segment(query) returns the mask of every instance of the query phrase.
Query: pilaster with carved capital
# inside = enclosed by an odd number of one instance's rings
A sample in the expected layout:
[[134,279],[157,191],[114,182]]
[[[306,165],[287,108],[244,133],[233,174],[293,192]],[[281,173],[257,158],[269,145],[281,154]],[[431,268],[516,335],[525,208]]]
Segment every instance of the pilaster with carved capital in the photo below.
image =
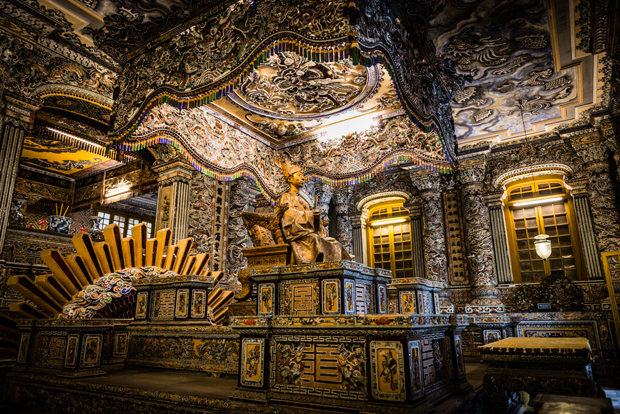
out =
[[594,280],[603,278],[603,273],[594,230],[594,225],[590,211],[590,206],[587,187],[588,187],[588,179],[565,179],[565,184],[573,198],[575,213],[583,255],[586,267],[588,278]]
[[620,250],[620,214],[611,180],[608,148],[603,137],[597,134],[590,134],[572,140],[572,145],[579,156],[583,159],[588,179],[587,189],[594,227],[593,231],[596,236],[598,248],[600,252]]
[[499,292],[497,288],[497,282],[493,262],[493,242],[490,217],[483,191],[483,182],[485,175],[486,165],[484,156],[462,160],[460,172],[462,187],[461,191],[465,232],[469,252],[468,261],[474,284],[471,294],[475,299],[465,307],[467,313],[483,313],[504,312],[505,308],[501,301],[497,299]]
[[19,99],[13,96],[3,96],[0,100],[0,250],[3,245],[8,224],[10,211],[19,162],[25,135],[32,128],[35,110],[39,110],[38,103],[25,98]]
[[336,217],[336,229],[337,233],[336,238],[349,253],[353,255],[352,228],[351,221],[349,215],[349,208],[353,193],[351,187],[347,186],[334,192],[334,196]]
[[183,159],[177,156],[168,158],[164,161],[159,160],[154,163],[153,171],[158,174],[158,201],[156,217],[156,230],[168,227],[172,230],[172,243],[176,243],[188,236],[188,223],[190,200],[190,190],[193,170],[190,164]]
[[495,273],[499,283],[513,283],[510,256],[508,248],[508,239],[507,234],[503,200],[505,195],[505,191],[500,189],[486,194],[485,199],[489,214],[493,248],[493,262]]

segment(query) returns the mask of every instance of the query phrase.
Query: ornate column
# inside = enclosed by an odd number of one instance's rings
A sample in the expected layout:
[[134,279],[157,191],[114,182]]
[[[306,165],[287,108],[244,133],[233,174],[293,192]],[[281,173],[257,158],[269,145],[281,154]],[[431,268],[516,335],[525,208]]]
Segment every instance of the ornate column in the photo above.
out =
[[317,206],[314,207],[321,213],[321,220],[325,221],[329,219],[329,205],[333,195],[333,187],[326,184],[315,184],[315,194],[317,197]]
[[179,156],[170,148],[175,153],[171,155],[168,150],[158,148],[158,158],[153,167],[153,171],[158,174],[158,204],[156,216],[156,231],[168,227],[172,230],[172,245],[183,239],[188,237],[188,221],[190,201],[190,190],[192,178],[192,166]]
[[336,219],[337,239],[350,254],[353,254],[353,244],[352,242],[353,238],[351,221],[349,215],[349,208],[352,196],[352,188],[348,186],[338,190],[334,193],[335,201]]
[[587,271],[588,278],[594,280],[603,278],[603,272],[600,259],[600,255],[597,246],[592,218],[590,212],[590,206],[587,189],[588,179],[578,179],[576,180],[565,180],[565,184],[570,190],[573,198],[576,218],[582,250],[583,256]]
[[572,143],[573,147],[584,162],[588,181],[587,187],[594,226],[594,231],[600,252],[620,250],[620,213],[616,201],[611,179],[608,149],[602,137],[598,133],[573,139]]
[[[443,312],[454,312],[454,306],[449,302],[447,287],[448,283],[446,246],[446,242],[441,195],[443,187],[443,182],[439,174],[422,169],[409,171],[412,182],[419,192],[422,199],[423,233],[423,241],[425,273],[416,274],[417,277],[425,277],[430,280],[444,282],[444,287],[440,293],[440,307]],[[414,228],[416,223],[412,222],[412,237]],[[420,264],[418,259],[416,271]]]
[[469,252],[468,261],[474,285],[472,291],[473,301],[465,307],[466,313],[481,313],[504,312],[506,307],[497,299],[499,293],[493,267],[493,249],[489,211],[486,205],[482,190],[485,171],[485,163],[484,156],[465,160],[460,164],[461,170],[461,181],[463,185],[461,190],[465,232]]
[[35,111],[39,108],[25,100],[17,99],[11,96],[5,96],[0,102],[0,250],[3,247],[8,224],[15,182],[24,139],[26,133],[31,127]]
[[510,256],[508,248],[508,240],[505,222],[504,205],[503,201],[505,190],[501,190],[489,193],[485,197],[489,213],[491,233],[493,249],[493,265],[499,283],[513,283]]
[[247,267],[247,259],[243,256],[242,249],[249,247],[248,242],[250,238],[248,231],[243,222],[241,215],[243,211],[247,211],[250,203],[252,182],[247,178],[239,178],[231,182],[228,211],[227,239],[226,256],[226,266],[227,275],[225,281],[230,284],[238,282],[238,273]]
[[[445,240],[445,230],[443,222],[443,214],[441,198],[442,182],[439,174],[430,172],[426,170],[417,170],[410,173],[411,179],[414,185],[418,190],[423,201],[423,235],[424,255],[426,266],[425,277],[430,280],[441,281],[448,284],[447,269],[447,262]],[[421,278],[422,275],[415,275]]]

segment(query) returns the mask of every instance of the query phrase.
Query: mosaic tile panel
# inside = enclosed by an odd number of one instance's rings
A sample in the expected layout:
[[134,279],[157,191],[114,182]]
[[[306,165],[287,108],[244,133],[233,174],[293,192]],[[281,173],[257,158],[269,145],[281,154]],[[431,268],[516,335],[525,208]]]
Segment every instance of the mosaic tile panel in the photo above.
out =
[[264,384],[264,380],[265,344],[265,338],[245,338],[242,340],[241,359],[241,364],[240,381],[241,385],[255,387],[262,387]]
[[392,341],[370,341],[371,391],[373,398],[379,400],[401,402],[406,399],[403,346],[400,342]]
[[80,334],[70,334],[67,340],[67,344],[65,356],[65,362],[64,364],[65,368],[76,368],[79,352],[79,342]]
[[189,296],[190,294],[189,289],[178,289],[176,295],[176,303],[175,318],[187,318],[189,314],[189,301],[190,303]]
[[258,307],[258,315],[274,315],[275,295],[275,284],[273,283],[259,285],[259,291],[258,295],[259,300]]
[[329,314],[341,314],[340,297],[340,285],[341,283],[339,279],[325,279],[321,281],[322,285],[322,292],[323,296],[322,301],[322,313],[326,315]]
[[411,395],[413,400],[423,395],[422,360],[421,341],[409,341],[408,345],[411,385]]
[[416,297],[415,291],[401,291],[399,293],[400,313],[417,313],[416,306]]
[[82,342],[82,346],[80,358],[80,368],[94,368],[99,366],[101,362],[103,342],[103,336],[99,334],[97,335],[88,334],[83,336]]

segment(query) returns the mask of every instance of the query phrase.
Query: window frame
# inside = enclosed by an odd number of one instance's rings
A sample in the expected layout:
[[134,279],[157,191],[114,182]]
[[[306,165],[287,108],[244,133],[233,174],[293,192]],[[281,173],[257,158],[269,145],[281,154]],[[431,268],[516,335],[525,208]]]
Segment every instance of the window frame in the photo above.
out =
[[[541,201],[550,198],[557,197],[561,197],[565,207],[568,227],[578,279],[575,281],[582,281],[587,280],[586,273],[585,264],[582,258],[582,250],[580,236],[578,231],[573,202],[572,198],[568,189],[563,182],[563,178],[556,175],[545,175],[537,177],[530,177],[515,181],[506,186],[506,197],[504,205],[506,227],[513,279],[513,283],[517,284],[528,283],[539,283],[541,281],[523,282],[522,278],[517,241],[514,214],[515,209],[514,204],[529,201]],[[516,188],[524,186],[529,184],[533,186],[533,197],[510,200],[510,192]],[[563,194],[552,194],[539,196],[539,185],[548,183],[560,183],[564,191]],[[538,230],[538,234],[543,234],[545,227],[541,205],[533,204],[530,206],[535,208],[536,213],[535,217]],[[545,275],[549,275],[551,271],[551,263],[552,257],[543,261]],[[517,210],[522,207],[516,207]]]
[[[366,223],[367,233],[367,250],[369,257],[370,266],[375,268],[374,235],[373,230],[385,227],[388,227],[389,247],[391,272],[394,279],[398,278],[396,266],[396,255],[394,237],[394,226],[407,224],[409,226],[411,261],[412,265],[410,275],[406,274],[401,278],[411,278],[415,277],[415,264],[413,248],[414,240],[412,225],[408,209],[404,207],[403,203],[388,202],[375,205],[368,211],[368,218]],[[373,221],[372,216],[377,210],[386,209],[390,210],[396,206],[408,213],[394,217],[390,216],[381,218]],[[393,219],[405,219],[405,221],[384,226],[372,227],[372,223],[378,221]],[[401,269],[408,273],[410,269]]]
[[108,208],[99,206],[94,208],[93,216],[98,216],[100,211],[109,214],[110,214],[110,224],[113,224],[115,216],[124,217],[125,221],[125,226],[122,233],[122,237],[128,237],[127,235],[129,232],[129,219],[139,220],[139,224],[143,222],[147,224],[147,232],[148,233],[148,224],[151,224],[151,234],[148,234],[147,235],[147,238],[153,238],[155,233],[155,220],[146,218],[146,217],[133,214]]

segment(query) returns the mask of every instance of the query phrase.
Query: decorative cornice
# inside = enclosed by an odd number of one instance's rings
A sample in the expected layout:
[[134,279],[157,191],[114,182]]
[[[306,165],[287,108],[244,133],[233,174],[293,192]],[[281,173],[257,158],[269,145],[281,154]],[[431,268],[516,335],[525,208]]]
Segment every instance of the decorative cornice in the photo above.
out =
[[493,182],[494,187],[498,188],[509,183],[523,178],[527,178],[543,174],[560,174],[566,177],[572,177],[573,173],[572,168],[564,164],[558,163],[549,163],[524,167],[511,170],[497,177]]
[[[378,204],[379,202],[390,201],[402,201],[404,203],[410,200],[411,196],[408,193],[400,191],[389,191],[371,195],[366,197],[365,197],[358,202],[356,206],[358,211],[362,211],[364,208],[368,209],[372,205]],[[381,200],[377,202],[372,201]],[[370,204],[369,207],[365,205]],[[373,202],[372,204],[369,203]]]
[[582,179],[570,180],[564,179],[564,183],[566,187],[574,198],[587,197],[588,195],[588,188],[587,190],[588,180],[586,179]]
[[34,91],[32,96],[37,99],[41,99],[48,96],[57,95],[67,96],[90,102],[97,105],[104,107],[107,109],[111,110],[114,103],[114,100],[103,95],[81,88],[69,85],[59,84],[47,84],[39,87]]

